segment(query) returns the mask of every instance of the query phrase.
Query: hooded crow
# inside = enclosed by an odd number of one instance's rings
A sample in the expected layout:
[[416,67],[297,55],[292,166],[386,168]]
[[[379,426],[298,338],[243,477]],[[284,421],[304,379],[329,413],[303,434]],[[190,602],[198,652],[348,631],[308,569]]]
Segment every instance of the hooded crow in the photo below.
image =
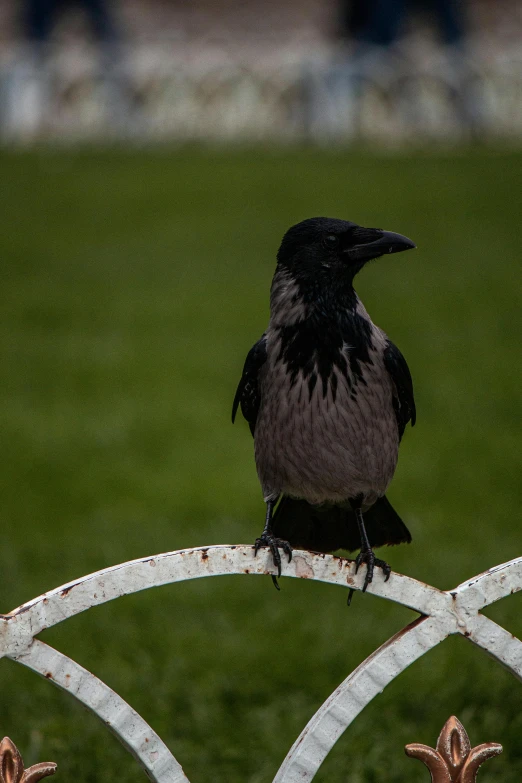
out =
[[292,546],[323,552],[360,549],[355,564],[367,566],[363,592],[372,581],[375,566],[382,568],[386,581],[392,571],[387,563],[375,557],[373,547],[410,542],[410,533],[385,496],[397,464],[399,444],[408,421],[414,426],[416,415],[412,379],[403,354],[373,322],[353,287],[354,277],[370,259],[415,248],[415,244],[406,236],[337,219],[318,217],[305,220],[286,231],[279,249],[270,295],[270,318],[267,330],[248,353],[233,404],[232,422],[239,405],[254,437],[256,466],[266,506],[265,528],[255,543],[256,555],[260,547],[268,546],[281,576],[281,548],[291,561]]

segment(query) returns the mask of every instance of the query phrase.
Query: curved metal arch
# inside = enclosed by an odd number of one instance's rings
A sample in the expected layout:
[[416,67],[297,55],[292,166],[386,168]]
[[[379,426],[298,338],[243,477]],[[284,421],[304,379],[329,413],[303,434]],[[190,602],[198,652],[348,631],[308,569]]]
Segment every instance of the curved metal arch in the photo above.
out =
[[[206,576],[246,573],[269,574],[274,572],[270,554],[261,551],[256,559],[251,546],[216,546],[166,553],[125,563],[94,573],[49,592],[0,617],[0,657],[6,656],[35,670],[72,694],[105,722],[139,761],[151,779],[157,783],[188,783],[179,764],[159,738],[135,711],[106,685],[73,661],[34,638],[37,633],[91,607],[150,587]],[[418,611],[422,615],[374,652],[342,683],[318,710],[294,744],[274,779],[274,783],[294,783],[312,780],[322,762],[337,740],[364,707],[410,664],[451,634],[461,634],[494,657],[522,680],[522,642],[478,611],[503,597],[522,589],[522,557],[479,575],[450,591],[444,592],[406,576],[393,573],[388,582],[378,579],[370,587],[370,592]],[[352,560],[296,550],[291,564],[285,564],[284,575],[317,580],[359,590],[363,588],[364,573],[357,574]],[[147,739],[154,742],[159,756],[151,757]]]
[[484,650],[514,674],[518,679],[522,680],[522,642],[496,623],[477,611],[506,596],[522,589],[522,558],[518,558],[483,573],[443,594],[434,594],[433,608],[429,617],[422,617],[397,634],[371,655],[337,688],[318,710],[301,733],[289,752],[275,778],[273,783],[306,783],[312,779],[337,740],[367,704],[415,660],[452,634],[460,634]]
[[447,618],[433,617],[422,617],[399,632],[364,661],[331,695],[320,707],[296,740],[274,779],[274,783],[306,783],[312,780],[321,765],[339,738],[358,715],[385,687],[411,664],[450,635],[460,633],[488,653],[514,674],[518,679],[522,680],[522,642],[496,623],[482,615],[477,615],[471,631],[467,625],[464,629],[455,630],[452,619],[448,624]]
[[34,640],[27,650],[14,659],[52,682],[60,688],[71,694],[90,711],[102,720],[140,764],[150,779],[159,783],[190,783],[181,766],[161,739],[135,710],[108,686],[90,672],[68,657],[39,640]]
[[[13,610],[8,615],[0,615],[0,656],[23,649],[38,633],[83,611],[119,597],[157,586],[208,576],[239,574],[276,574],[270,553],[264,549],[254,558],[253,546],[226,546],[222,545],[175,551],[131,561],[101,570],[47,592]],[[364,581],[364,572],[356,574],[354,561],[343,558],[296,550],[290,563],[285,564],[284,576],[313,579],[361,591]],[[369,592],[401,604],[423,614],[430,614],[435,604],[442,606],[447,600],[447,594],[412,578],[393,572],[387,583],[378,578],[372,583]]]
[[450,594],[456,596],[457,603],[462,604],[462,597],[464,596],[464,606],[465,610],[477,611],[503,598],[522,590],[522,556],[515,559],[496,566],[460,584]]
[[305,783],[312,780],[331,749],[346,729],[366,706],[394,679],[415,661],[450,635],[445,628],[431,617],[421,617],[396,634],[361,663],[321,706],[298,737],[275,777],[273,783]]

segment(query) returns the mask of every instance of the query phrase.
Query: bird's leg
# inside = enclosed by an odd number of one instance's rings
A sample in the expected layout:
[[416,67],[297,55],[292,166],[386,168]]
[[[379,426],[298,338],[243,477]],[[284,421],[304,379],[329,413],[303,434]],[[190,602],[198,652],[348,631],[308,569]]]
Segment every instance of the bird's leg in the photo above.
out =
[[[386,562],[375,557],[369,542],[364,523],[363,513],[359,504],[354,508],[361,540],[361,550],[356,559],[356,574],[363,563],[367,564],[367,571],[362,590],[364,593],[368,586],[372,581],[375,566],[380,567],[385,575],[385,581],[388,581],[391,573],[391,568]],[[351,594],[348,599],[351,600]]]
[[[273,510],[277,502],[277,498],[274,500],[268,500],[266,503],[267,507],[266,512],[265,525],[262,533],[260,537],[256,539],[254,547],[256,556],[262,545],[270,548],[274,563],[278,570],[278,577],[281,577],[281,556],[278,548],[282,548],[288,558],[289,563],[292,558],[292,548],[288,541],[274,537],[272,529],[272,520]],[[277,579],[275,575],[271,575],[271,577],[276,589],[280,589]]]

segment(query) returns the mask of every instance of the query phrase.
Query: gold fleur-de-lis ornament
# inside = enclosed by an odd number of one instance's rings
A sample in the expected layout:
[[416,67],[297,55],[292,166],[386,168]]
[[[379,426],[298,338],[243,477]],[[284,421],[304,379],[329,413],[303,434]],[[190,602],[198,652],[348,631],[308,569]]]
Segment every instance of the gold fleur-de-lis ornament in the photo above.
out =
[[52,762],[45,762],[34,765],[26,770],[23,763],[21,756],[17,748],[9,738],[5,737],[0,744],[0,783],[36,783],[45,777],[55,773],[57,765]]
[[439,736],[435,750],[427,745],[413,743],[405,746],[405,751],[408,756],[419,759],[427,766],[431,773],[432,783],[475,783],[477,772],[482,763],[488,759],[501,753],[502,745],[495,743],[484,743],[472,748],[466,731],[458,719],[453,716],[448,719]]

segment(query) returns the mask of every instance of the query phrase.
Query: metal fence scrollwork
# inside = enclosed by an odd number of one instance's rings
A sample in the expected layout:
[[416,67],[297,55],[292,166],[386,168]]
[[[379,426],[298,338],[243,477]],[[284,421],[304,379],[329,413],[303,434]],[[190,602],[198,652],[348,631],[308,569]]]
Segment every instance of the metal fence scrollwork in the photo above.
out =
[[8,737],[5,737],[0,744],[0,783],[36,783],[44,778],[54,774],[57,766],[54,762],[45,762],[34,765],[27,769],[25,769],[22,758],[16,746]]
[[475,783],[478,770],[486,760],[500,754],[504,748],[498,743],[487,742],[472,748],[466,731],[458,719],[453,715],[445,724],[440,734],[435,748],[420,744],[410,744],[405,747],[405,751],[408,756],[419,759],[427,766],[430,771],[433,783]]
[[[100,718],[139,762],[151,780],[157,783],[189,783],[182,767],[159,737],[136,711],[102,681],[68,657],[36,638],[40,632],[81,612],[116,598],[153,587],[202,577],[236,574],[270,574],[274,571],[269,552],[262,551],[255,558],[252,546],[213,546],[166,553],[123,563],[89,575],[44,594],[0,617],[0,655],[21,663],[68,692]],[[522,558],[517,558],[472,578],[449,591],[443,591],[401,574],[392,573],[388,582],[379,580],[372,583],[370,590],[373,594],[407,607],[419,613],[419,617],[391,638],[373,653],[341,683],[310,720],[290,750],[272,783],[304,783],[311,781],[337,740],[369,702],[412,663],[452,634],[460,634],[508,668],[518,679],[522,679],[522,642],[483,614],[481,610],[498,600],[522,589]],[[408,754],[423,760],[432,771],[432,779],[438,783],[471,783],[480,763],[500,751],[500,746],[491,744],[471,749],[464,729],[453,717],[445,726],[435,749],[417,745],[406,746]],[[365,574],[356,574],[354,562],[343,558],[296,550],[291,563],[285,564],[284,576],[317,580],[361,591]],[[440,777],[434,776],[432,767],[445,763],[448,770]],[[467,769],[465,780],[460,773]]]

